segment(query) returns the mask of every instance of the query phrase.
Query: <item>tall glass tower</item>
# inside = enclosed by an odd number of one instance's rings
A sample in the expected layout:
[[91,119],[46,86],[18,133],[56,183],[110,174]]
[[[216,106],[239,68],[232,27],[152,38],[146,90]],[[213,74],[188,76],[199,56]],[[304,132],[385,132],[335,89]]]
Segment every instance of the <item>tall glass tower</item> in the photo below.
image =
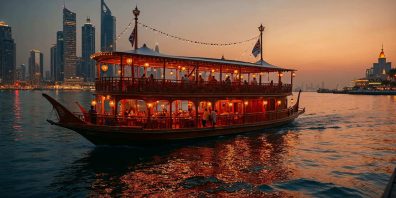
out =
[[95,54],[95,27],[91,24],[90,17],[89,19],[88,17],[86,22],[82,28],[82,62],[81,69],[80,73],[82,74],[86,81],[91,81],[91,82],[95,80],[95,61],[89,58],[94,52]]
[[14,79],[16,67],[16,45],[13,38],[12,39],[11,27],[6,24],[5,22],[1,21],[0,22],[0,83],[11,84],[14,82]]
[[64,79],[64,46],[63,33],[62,31],[58,31],[57,33],[56,42],[56,51],[55,64],[56,62],[55,69],[55,81],[63,81]]
[[[116,49],[116,45],[115,41],[116,37],[116,18],[112,15],[111,11],[105,3],[104,0],[101,0],[101,50],[102,52],[107,51],[115,51]],[[114,75],[114,71],[113,66],[109,66],[108,70],[106,74],[108,76],[112,76]]]
[[64,49],[63,53],[64,57],[64,79],[68,79],[76,76],[76,65],[77,61],[76,52],[76,14],[72,12],[65,7],[63,10],[63,39],[64,45],[63,49]]

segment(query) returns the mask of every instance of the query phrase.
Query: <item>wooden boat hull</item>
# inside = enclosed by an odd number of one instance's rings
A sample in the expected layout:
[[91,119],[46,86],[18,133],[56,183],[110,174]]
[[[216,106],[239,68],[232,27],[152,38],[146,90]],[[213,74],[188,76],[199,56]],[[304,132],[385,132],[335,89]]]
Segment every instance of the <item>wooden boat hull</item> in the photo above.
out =
[[144,129],[140,127],[107,126],[101,125],[94,125],[83,121],[78,118],[53,98],[45,94],[42,95],[54,106],[59,116],[59,122],[55,122],[51,120],[46,120],[51,124],[70,129],[78,133],[94,144],[99,145],[154,145],[167,143],[177,141],[183,141],[204,138],[237,134],[255,131],[281,126],[289,123],[305,112],[305,109],[298,110],[286,117],[260,122],[236,125],[200,128],[170,129]]
[[202,128],[180,129],[147,130],[140,128],[121,127],[109,126],[101,126],[85,124],[84,125],[78,124],[62,124],[49,121],[51,123],[74,131],[78,133],[94,144],[97,145],[137,145],[160,144],[178,141],[182,141],[194,139],[205,138],[220,136],[230,135],[262,130],[267,128],[271,128],[281,126],[291,122],[305,111],[300,109],[300,111],[289,117],[277,120],[273,120],[259,123],[229,126],[213,127]]

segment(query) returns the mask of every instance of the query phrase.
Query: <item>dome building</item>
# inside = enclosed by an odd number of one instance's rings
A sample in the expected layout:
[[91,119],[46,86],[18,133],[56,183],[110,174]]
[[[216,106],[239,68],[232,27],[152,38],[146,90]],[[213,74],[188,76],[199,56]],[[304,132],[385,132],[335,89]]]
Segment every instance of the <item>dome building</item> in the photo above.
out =
[[386,80],[387,78],[387,74],[391,69],[391,62],[386,62],[386,59],[384,51],[383,48],[383,46],[379,55],[378,61],[377,63],[373,63],[373,67],[366,70],[366,78],[370,80]]

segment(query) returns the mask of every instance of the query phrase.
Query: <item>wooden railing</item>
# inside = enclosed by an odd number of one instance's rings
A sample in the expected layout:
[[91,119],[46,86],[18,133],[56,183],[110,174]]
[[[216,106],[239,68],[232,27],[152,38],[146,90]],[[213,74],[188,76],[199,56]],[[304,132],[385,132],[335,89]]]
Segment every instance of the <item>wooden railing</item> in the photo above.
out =
[[200,82],[196,81],[171,80],[139,78],[141,79],[125,77],[121,78],[117,77],[104,77],[96,81],[95,86],[97,92],[134,94],[139,93],[177,94],[202,93],[233,94],[247,93],[250,94],[264,94],[291,93],[292,89],[291,84],[266,83],[256,84],[246,84],[239,82],[210,82],[204,81]]
[[[88,123],[99,125],[113,126],[126,127],[137,127],[147,129],[162,129],[195,128],[203,128],[202,123],[202,119],[201,114],[197,119],[196,117],[164,116],[151,117],[141,116],[122,116],[106,115],[96,114],[92,119],[92,115],[86,114],[84,115],[80,113],[73,113],[77,116],[82,120]],[[249,124],[280,119],[288,117],[298,112],[297,108],[290,107],[290,108],[279,111],[273,111],[254,113],[242,114],[238,114],[216,115],[216,126],[228,126],[245,124]],[[212,122],[208,120],[206,127],[213,127]]]

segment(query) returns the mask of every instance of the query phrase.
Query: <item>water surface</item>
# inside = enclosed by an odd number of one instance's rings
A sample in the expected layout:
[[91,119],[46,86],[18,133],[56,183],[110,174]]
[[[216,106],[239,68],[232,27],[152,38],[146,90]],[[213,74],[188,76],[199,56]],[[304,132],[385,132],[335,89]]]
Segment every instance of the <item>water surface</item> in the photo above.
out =
[[[291,124],[284,127],[241,135],[215,138],[209,140],[169,145],[158,148],[94,146],[79,135],[69,130],[48,124],[46,120],[51,114],[52,106],[41,97],[41,91],[0,91],[0,194],[6,197],[103,196],[134,196],[189,197],[212,197],[217,196],[240,197],[263,196],[283,197],[298,196],[333,197],[377,197],[381,195],[396,163],[396,96],[366,96],[302,93],[301,105],[306,107],[306,113]],[[75,100],[87,105],[92,98],[92,93],[86,92],[66,91],[62,92],[46,91],[46,93],[56,98],[74,111],[78,111]]]

